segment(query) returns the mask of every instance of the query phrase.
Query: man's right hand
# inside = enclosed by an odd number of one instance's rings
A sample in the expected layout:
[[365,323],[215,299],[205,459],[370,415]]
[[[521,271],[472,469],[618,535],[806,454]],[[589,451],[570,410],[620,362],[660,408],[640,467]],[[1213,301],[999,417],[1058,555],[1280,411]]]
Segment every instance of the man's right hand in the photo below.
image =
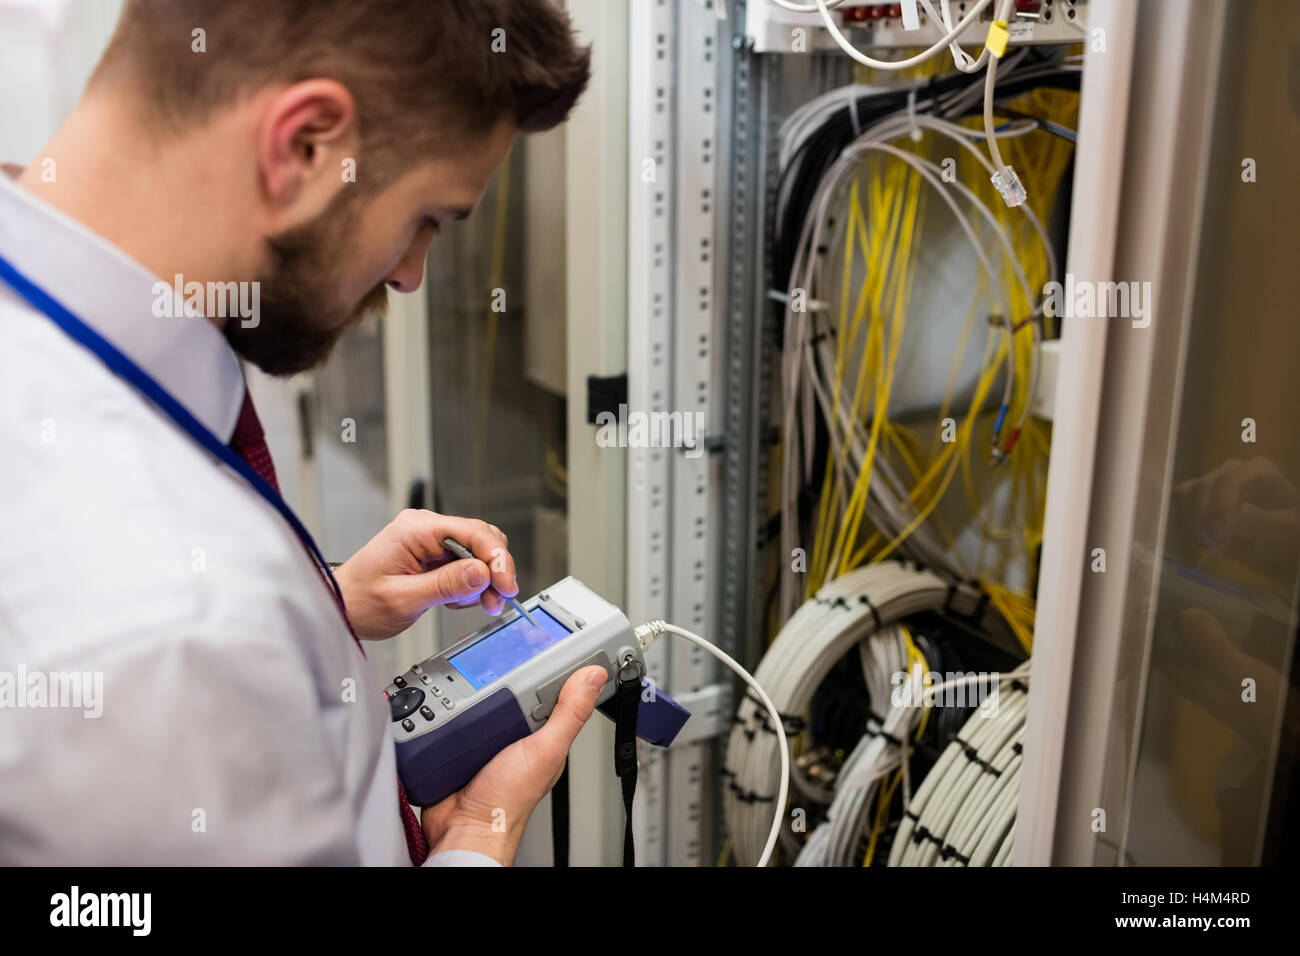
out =
[[471,850],[485,854],[506,866],[512,863],[527,821],[535,807],[560,777],[570,749],[579,731],[590,717],[607,676],[602,667],[590,666],[573,673],[563,686],[554,711],[540,730],[504,748],[461,790],[422,812],[422,822],[432,853],[456,849]]
[[[431,511],[410,509],[403,512],[335,572],[352,625],[360,638],[369,640],[386,639],[407,629],[431,606],[440,605],[462,608],[481,605],[489,615],[498,616],[505,606],[504,597],[515,597],[519,591],[514,561],[508,550],[508,540],[501,530],[480,520],[443,515]],[[475,559],[457,559],[442,543],[447,536],[457,539],[475,555]]]

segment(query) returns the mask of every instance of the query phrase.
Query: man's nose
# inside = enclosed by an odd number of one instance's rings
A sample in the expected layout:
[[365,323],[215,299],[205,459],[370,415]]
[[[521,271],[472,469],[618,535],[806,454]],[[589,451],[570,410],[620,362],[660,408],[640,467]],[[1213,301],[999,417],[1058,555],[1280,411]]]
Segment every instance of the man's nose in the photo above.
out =
[[425,260],[429,244],[427,239],[420,238],[416,240],[394,269],[385,277],[385,281],[390,288],[402,293],[414,292],[422,283]]

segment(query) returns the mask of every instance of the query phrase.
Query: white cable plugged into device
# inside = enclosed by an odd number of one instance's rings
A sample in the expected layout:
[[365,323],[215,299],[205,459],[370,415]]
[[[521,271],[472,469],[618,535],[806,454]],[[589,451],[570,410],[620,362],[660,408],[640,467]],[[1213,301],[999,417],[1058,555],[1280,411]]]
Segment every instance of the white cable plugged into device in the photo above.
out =
[[779,790],[775,802],[774,819],[764,848],[756,866],[767,867],[777,841],[788,793],[790,775],[789,750],[780,713],[766,692],[744,668],[727,654],[701,637],[687,630],[657,619],[635,628],[635,634],[643,654],[662,633],[671,633],[690,641],[710,653],[739,676],[757,696],[769,713],[779,744],[781,767]]

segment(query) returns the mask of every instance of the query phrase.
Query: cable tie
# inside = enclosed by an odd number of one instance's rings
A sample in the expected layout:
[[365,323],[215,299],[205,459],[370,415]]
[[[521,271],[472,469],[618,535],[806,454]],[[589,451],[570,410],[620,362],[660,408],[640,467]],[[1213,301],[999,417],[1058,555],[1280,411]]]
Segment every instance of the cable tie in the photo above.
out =
[[881,618],[876,607],[867,594],[864,593],[859,595],[859,603],[864,604],[870,609],[874,622],[876,632],[881,631],[883,627]]
[[[878,737],[882,738],[898,747],[902,747],[902,741],[897,737],[885,730],[883,724],[876,715],[871,714],[868,719],[865,725],[864,732],[866,736]],[[880,726],[873,727],[870,722],[874,719]]]
[[918,843],[922,840],[926,840],[941,848],[946,844],[929,830],[923,826],[918,825],[914,833],[913,840]]
[[980,758],[976,749],[968,744],[963,743],[963,749],[967,758],[973,763],[985,771],[996,777],[1001,776],[1001,771],[986,761]]
[[943,843],[940,851],[942,858],[946,860],[955,858],[963,865],[969,866],[970,862],[970,858],[961,854],[953,845],[947,843]]
[[738,785],[733,783],[729,788],[737,800],[743,803],[758,803],[773,802],[775,796],[763,796],[753,791],[746,791]]
[[1023,744],[1019,741],[1015,741],[1012,746],[1013,753],[1020,756],[1023,752]]
[[[767,713],[765,704],[754,694],[752,688],[746,688],[745,697],[758,707],[755,716],[763,730],[775,734]],[[782,713],[778,710],[784,729],[789,733],[801,733],[806,727],[806,723],[802,716]]]
[[877,736],[881,737],[895,746],[901,748],[904,742],[894,735],[881,728],[877,733]]

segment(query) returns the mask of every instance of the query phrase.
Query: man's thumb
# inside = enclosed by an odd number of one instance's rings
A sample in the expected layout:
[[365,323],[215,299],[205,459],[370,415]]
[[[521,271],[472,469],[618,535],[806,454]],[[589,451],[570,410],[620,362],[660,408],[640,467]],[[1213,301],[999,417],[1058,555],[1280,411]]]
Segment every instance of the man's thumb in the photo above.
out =
[[398,585],[404,590],[409,590],[421,606],[469,602],[477,599],[490,583],[491,579],[490,571],[485,563],[477,559],[464,559],[454,561],[430,571],[419,574],[403,576]]
[[562,688],[556,705],[546,724],[538,733],[546,733],[563,746],[566,752],[585,723],[593,713],[597,700],[608,676],[602,667],[595,665],[581,668],[568,678]]

